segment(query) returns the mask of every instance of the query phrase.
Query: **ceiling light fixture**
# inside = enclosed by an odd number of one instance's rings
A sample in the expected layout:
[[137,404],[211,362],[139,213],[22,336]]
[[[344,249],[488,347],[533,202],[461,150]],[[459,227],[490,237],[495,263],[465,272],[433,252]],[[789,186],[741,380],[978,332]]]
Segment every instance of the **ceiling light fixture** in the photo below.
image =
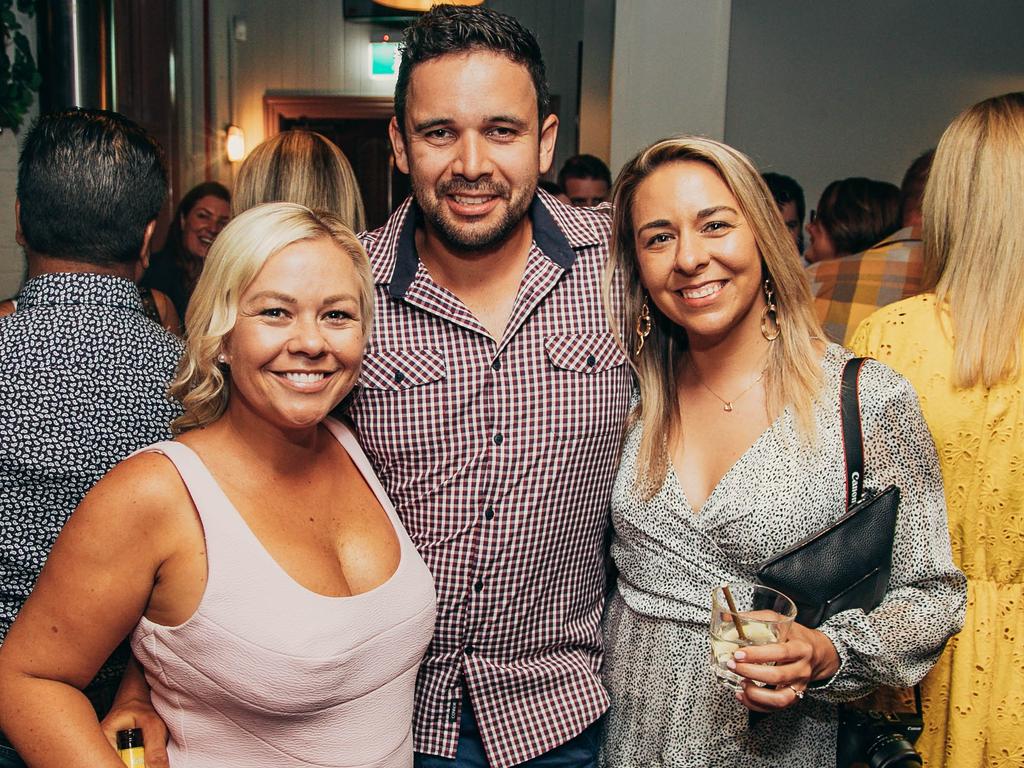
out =
[[477,6],[482,4],[485,0],[372,0],[375,4],[398,10],[414,12],[425,12],[430,10],[434,5],[441,4],[465,6]]

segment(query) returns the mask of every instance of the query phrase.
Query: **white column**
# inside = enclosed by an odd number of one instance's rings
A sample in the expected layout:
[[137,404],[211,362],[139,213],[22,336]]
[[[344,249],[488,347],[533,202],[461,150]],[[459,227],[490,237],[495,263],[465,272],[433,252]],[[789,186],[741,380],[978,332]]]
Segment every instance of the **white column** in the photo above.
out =
[[717,139],[724,138],[729,49],[731,0],[616,0],[612,91],[611,166],[614,173],[641,148],[657,139],[680,133],[698,134]]

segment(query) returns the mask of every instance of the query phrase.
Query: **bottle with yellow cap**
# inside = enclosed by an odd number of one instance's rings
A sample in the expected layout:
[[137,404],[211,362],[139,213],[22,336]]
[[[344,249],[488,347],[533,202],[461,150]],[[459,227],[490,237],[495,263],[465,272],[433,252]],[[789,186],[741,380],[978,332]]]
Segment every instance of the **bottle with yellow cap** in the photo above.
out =
[[121,759],[129,768],[145,768],[145,761],[143,732],[141,728],[132,728],[134,729],[121,730],[117,732],[117,742],[118,752]]

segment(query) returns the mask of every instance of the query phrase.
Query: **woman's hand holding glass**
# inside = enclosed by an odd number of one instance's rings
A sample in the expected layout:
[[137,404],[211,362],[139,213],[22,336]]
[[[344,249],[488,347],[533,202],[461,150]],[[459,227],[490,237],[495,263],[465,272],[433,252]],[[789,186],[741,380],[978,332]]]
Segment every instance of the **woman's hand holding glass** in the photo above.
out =
[[745,707],[758,712],[769,712],[789,707],[803,699],[805,691],[810,683],[831,678],[838,670],[841,661],[830,639],[825,634],[794,622],[785,641],[780,643],[744,647],[734,653],[732,661],[726,663],[729,669],[745,679],[741,690],[737,692],[737,698]]
[[839,657],[829,638],[821,632],[804,627],[795,621],[797,608],[786,595],[764,586],[741,581],[713,589],[710,628],[713,669],[722,683],[736,692],[737,699],[751,710],[765,712],[786,708],[801,700],[810,682],[830,678],[839,668]]

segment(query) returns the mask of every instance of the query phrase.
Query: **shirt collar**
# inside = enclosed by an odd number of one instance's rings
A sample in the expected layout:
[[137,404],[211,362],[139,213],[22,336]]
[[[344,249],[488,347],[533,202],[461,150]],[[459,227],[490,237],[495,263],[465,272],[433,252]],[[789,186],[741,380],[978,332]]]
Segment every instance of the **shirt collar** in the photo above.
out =
[[[598,232],[602,231],[598,221],[590,219],[600,216],[607,217],[609,209],[579,209],[563,205],[542,190],[537,191],[528,210],[533,227],[533,239],[540,251],[554,263],[566,271],[571,270],[576,258],[576,250],[600,244]],[[393,298],[402,298],[415,278],[419,264],[415,243],[415,231],[422,223],[422,211],[411,197],[395,214],[395,251],[394,266],[387,282],[389,295]]]
[[920,227],[904,227],[890,235],[875,246],[875,248],[894,243],[899,242],[916,241],[921,240],[922,235]]
[[17,299],[19,312],[32,307],[45,307],[86,305],[112,307],[145,312],[135,283],[125,278],[111,275],[84,272],[44,273],[26,282],[19,293]]

